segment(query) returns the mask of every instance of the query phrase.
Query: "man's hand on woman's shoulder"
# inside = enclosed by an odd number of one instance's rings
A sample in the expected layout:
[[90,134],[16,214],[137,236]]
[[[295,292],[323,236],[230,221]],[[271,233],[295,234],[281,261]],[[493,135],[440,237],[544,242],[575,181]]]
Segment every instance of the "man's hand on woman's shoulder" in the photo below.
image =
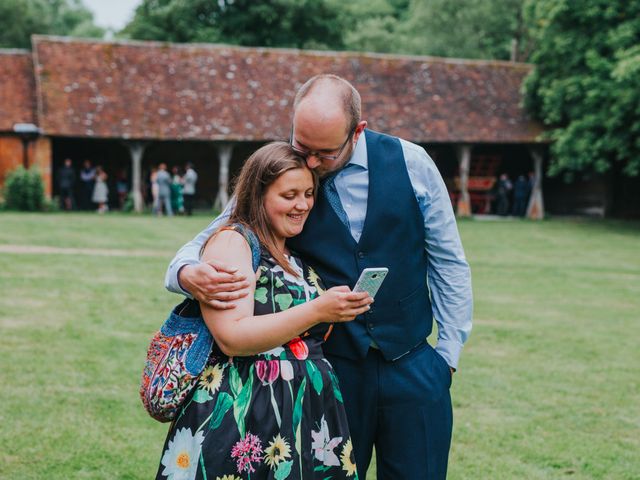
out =
[[209,305],[213,308],[222,310],[235,308],[233,301],[246,296],[249,291],[249,280],[236,268],[220,262],[211,260],[193,265],[187,265],[181,268],[178,274],[178,280],[183,289],[191,293],[196,300]]

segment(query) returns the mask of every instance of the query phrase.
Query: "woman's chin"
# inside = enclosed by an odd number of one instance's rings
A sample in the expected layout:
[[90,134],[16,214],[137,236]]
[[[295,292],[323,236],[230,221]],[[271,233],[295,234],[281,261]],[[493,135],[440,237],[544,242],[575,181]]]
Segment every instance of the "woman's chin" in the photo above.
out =
[[299,225],[293,226],[288,229],[287,234],[287,238],[290,238],[299,235],[302,231],[304,226],[304,222],[303,222]]

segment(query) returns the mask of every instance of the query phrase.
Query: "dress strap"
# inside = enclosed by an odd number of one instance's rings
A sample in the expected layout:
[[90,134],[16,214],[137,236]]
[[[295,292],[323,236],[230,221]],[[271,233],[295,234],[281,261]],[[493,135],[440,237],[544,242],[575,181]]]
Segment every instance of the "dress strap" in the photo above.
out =
[[218,231],[231,230],[240,233],[246,240],[250,247],[252,255],[252,266],[254,271],[257,270],[260,263],[261,252],[260,243],[256,234],[251,229],[240,223],[235,223],[221,227]]

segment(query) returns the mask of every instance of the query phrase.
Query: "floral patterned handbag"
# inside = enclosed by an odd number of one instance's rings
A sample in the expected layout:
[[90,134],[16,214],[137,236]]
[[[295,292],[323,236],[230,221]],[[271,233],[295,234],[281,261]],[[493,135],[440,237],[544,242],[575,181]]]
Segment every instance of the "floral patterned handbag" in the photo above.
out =
[[[191,299],[187,299],[173,309],[166,321],[152,339],[149,346],[141,383],[140,394],[143,404],[150,416],[161,422],[168,422],[174,419],[178,409],[195,385],[210,356],[214,341],[203,319],[198,302]],[[243,235],[251,247],[253,270],[257,270],[260,259],[260,246],[256,235],[249,229],[239,224],[235,224],[222,228],[236,230]]]

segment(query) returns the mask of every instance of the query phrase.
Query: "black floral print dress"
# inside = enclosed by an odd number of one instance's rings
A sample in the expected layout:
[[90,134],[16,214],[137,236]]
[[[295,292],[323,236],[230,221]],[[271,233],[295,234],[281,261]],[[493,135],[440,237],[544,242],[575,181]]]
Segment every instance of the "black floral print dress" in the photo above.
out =
[[[256,479],[346,479],[353,480],[357,478],[352,446],[340,389],[333,369],[323,355],[321,347],[332,327],[328,324],[320,324],[284,345],[251,357],[227,357],[219,352],[212,355],[196,387],[186,400],[169,430],[156,478],[223,480]],[[289,256],[289,262],[298,274],[297,278],[284,271],[268,254],[261,254],[255,293],[255,315],[261,315],[282,311],[313,299],[323,292],[318,276],[297,258]]]

